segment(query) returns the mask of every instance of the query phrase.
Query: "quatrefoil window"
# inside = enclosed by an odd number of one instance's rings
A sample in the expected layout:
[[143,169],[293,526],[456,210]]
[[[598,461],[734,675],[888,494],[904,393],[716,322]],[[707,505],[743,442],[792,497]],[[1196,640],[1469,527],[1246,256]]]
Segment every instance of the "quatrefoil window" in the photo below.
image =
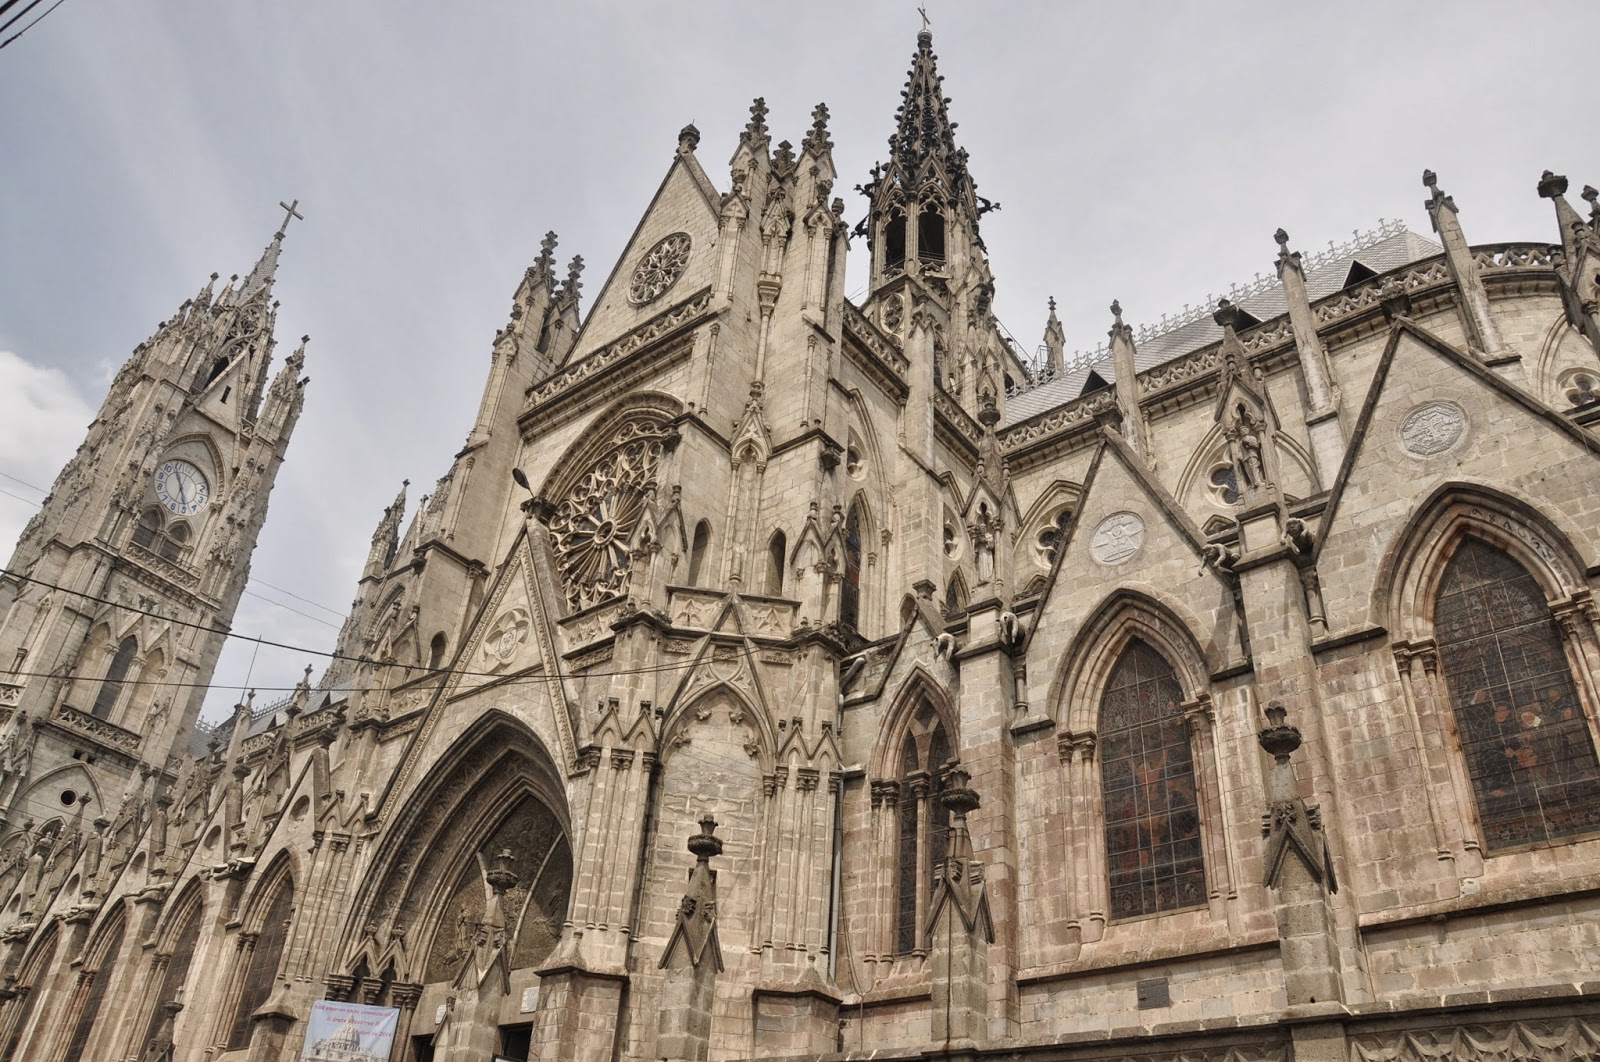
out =
[[634,271],[629,288],[629,301],[636,305],[642,305],[653,301],[674,285],[683,273],[689,260],[692,241],[688,233],[679,232],[664,237],[647,252]]

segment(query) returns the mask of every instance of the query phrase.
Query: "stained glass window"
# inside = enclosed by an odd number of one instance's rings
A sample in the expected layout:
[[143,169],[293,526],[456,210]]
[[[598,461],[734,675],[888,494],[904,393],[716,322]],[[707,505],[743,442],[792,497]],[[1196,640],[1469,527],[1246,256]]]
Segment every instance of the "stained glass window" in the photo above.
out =
[[16,1052],[38,999],[44,992],[42,981],[46,975],[54,970],[53,962],[58,941],[56,926],[52,924],[44,931],[47,936],[44,942],[35,952],[32,969],[24,972],[21,983],[18,987],[19,995],[12,1007],[10,1034],[0,1055],[0,1062],[15,1062]]
[[81,1062],[88,1041],[98,1024],[98,1015],[115,973],[125,928],[120,919],[109,931],[112,940],[104,953],[95,972],[63,1058],[63,1062]]
[[1487,851],[1494,851],[1600,829],[1600,768],[1555,620],[1542,590],[1530,573],[1506,553],[1474,538],[1466,538],[1446,567],[1435,604],[1435,638]]
[[859,626],[861,569],[862,550],[861,539],[862,516],[859,504],[852,504],[847,517],[844,532],[844,564],[843,581],[841,585],[840,618],[842,623],[854,628]]
[[1207,902],[1196,786],[1188,730],[1181,708],[1183,693],[1172,668],[1161,655],[1142,641],[1135,640],[1122,652],[1101,702],[1099,746],[1111,919],[1119,919],[1193,907]]
[[915,715],[902,744],[900,814],[897,853],[896,952],[902,954],[917,950],[920,941],[919,922],[931,893],[933,871],[946,855],[949,813],[939,798],[943,790],[943,773],[953,755],[949,738],[933,707],[924,703]]
[[264,1004],[271,994],[287,937],[288,925],[293,909],[293,885],[287,879],[280,887],[262,922],[257,939],[250,953],[238,1005],[228,1043],[228,1051],[249,1047],[252,1031],[251,1015]]

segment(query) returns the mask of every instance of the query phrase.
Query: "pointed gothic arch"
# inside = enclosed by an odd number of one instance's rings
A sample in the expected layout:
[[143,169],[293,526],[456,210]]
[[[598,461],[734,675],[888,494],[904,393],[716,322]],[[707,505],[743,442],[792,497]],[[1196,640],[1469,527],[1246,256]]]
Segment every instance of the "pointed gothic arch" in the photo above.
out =
[[[436,960],[445,964],[459,942],[444,936],[460,927],[459,914],[472,921],[471,890],[463,886],[463,875],[479,864],[478,856],[508,828],[517,833],[524,810],[533,834],[559,836],[561,851],[530,844],[517,851],[514,869],[532,907],[524,908],[522,926],[533,909],[558,928],[570,902],[572,863],[569,814],[560,769],[542,741],[525,723],[498,709],[485,712],[438,757],[389,822],[345,924],[335,969],[351,972],[365,956],[371,971],[381,971],[393,961],[393,983],[420,986]],[[392,947],[397,931],[405,937],[403,949]],[[523,859],[546,860],[543,871]],[[537,893],[528,883],[544,882],[545,891]],[[554,944],[551,935],[529,942]],[[437,913],[454,904],[450,918]]]
[[81,976],[67,1005],[66,1018],[60,1027],[68,1032],[60,1062],[82,1062],[91,1056],[86,1053],[89,1045],[98,1032],[102,1037],[109,1035],[100,1023],[100,1014],[129,948],[124,905],[118,904],[108,917],[104,918],[90,946],[85,949],[82,970],[88,977]]
[[97,719],[109,720],[123,696],[125,682],[138,650],[138,639],[130,633],[120,641],[101,682],[89,713]]
[[230,1051],[250,1047],[254,1014],[272,995],[283,959],[295,910],[296,882],[290,853],[284,851],[273,862],[245,906],[240,933],[241,946],[234,967],[228,1001],[221,1011],[215,1042],[226,1042]]
[[131,1026],[142,1031],[142,1037],[130,1046],[142,1056],[151,1042],[157,1038],[165,1019],[164,1004],[182,999],[199,943],[205,913],[204,887],[197,877],[191,880],[162,918],[155,935],[155,951],[149,974],[156,982],[154,990],[145,1001],[148,1018],[141,1024],[136,1013]]
[[53,920],[42,929],[31,943],[20,964],[12,990],[17,993],[11,1004],[0,1011],[0,1062],[20,1062],[18,1052],[31,1020],[40,1005],[40,998],[45,995],[59,943],[59,923]]
[[1446,484],[1419,505],[1385,557],[1372,608],[1390,621],[1396,663],[1410,721],[1427,769],[1426,793],[1439,847],[1476,867],[1483,857],[1600,834],[1600,728],[1599,652],[1600,621],[1575,544],[1543,511],[1500,492],[1465,484]]

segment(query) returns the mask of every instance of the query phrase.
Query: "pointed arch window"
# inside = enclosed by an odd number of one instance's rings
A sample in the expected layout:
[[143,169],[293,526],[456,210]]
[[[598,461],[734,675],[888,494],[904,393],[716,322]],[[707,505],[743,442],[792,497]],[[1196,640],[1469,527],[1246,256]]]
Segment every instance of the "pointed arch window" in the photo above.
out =
[[860,623],[862,548],[862,520],[861,504],[858,500],[851,505],[844,528],[843,577],[841,585],[840,612],[840,622],[852,628],[859,628]]
[[783,531],[779,530],[774,532],[768,547],[768,568],[766,586],[766,593],[773,596],[781,596],[784,590],[784,581],[786,561],[786,537]]
[[228,1036],[228,1051],[249,1047],[252,1031],[252,1015],[270,998],[287,939],[289,923],[293,910],[293,882],[286,877],[279,887],[265,915],[253,945],[248,951],[238,1000]]
[[137,644],[133,635],[123,639],[118,647],[91,709],[91,715],[100,719],[108,719],[120,697],[124,683],[137,651]]
[[119,914],[116,923],[108,932],[110,939],[90,982],[66,1049],[61,1062],[82,1062],[88,1041],[97,1028],[99,1013],[115,974],[124,935],[124,925]]
[[10,1030],[0,1054],[0,1062],[16,1062],[17,1051],[43,989],[42,979],[55,969],[53,963],[59,939],[56,924],[52,922],[44,931],[45,939],[35,950],[31,967],[24,967],[19,984],[13,986],[18,995],[9,1010]]
[[137,1046],[141,1052],[147,1051],[149,1046],[160,1034],[165,1017],[164,1004],[177,1000],[185,986],[193,957],[198,944],[201,925],[202,905],[196,901],[185,916],[175,936],[163,970],[144,1038]]
[[152,506],[142,513],[133,534],[132,540],[134,544],[148,548],[152,548],[156,540],[161,534],[164,522],[159,510]]
[[921,950],[921,927],[926,916],[934,869],[945,857],[948,835],[949,813],[939,798],[944,788],[944,775],[953,754],[948,733],[932,705],[924,701],[919,707],[901,743],[899,813],[896,876],[895,952],[901,955]]
[[710,537],[710,526],[708,521],[702,520],[697,523],[693,535],[689,559],[688,584],[692,586],[699,586]]
[[1600,830],[1600,767],[1558,626],[1542,588],[1527,569],[1505,552],[1477,538],[1466,537],[1446,565],[1434,604],[1435,640],[1487,852],[1494,852]]
[[906,256],[906,215],[897,208],[890,216],[884,228],[885,248],[884,264],[885,272],[890,274],[898,272],[904,268]]
[[1169,662],[1145,642],[1135,639],[1122,651],[1102,698],[1098,739],[1111,919],[1123,919],[1203,905],[1207,899],[1197,790],[1187,723],[1184,718],[1182,689]]
[[918,220],[918,259],[924,264],[938,266],[944,265],[946,260],[945,219],[942,209],[936,204],[930,203],[921,208]]

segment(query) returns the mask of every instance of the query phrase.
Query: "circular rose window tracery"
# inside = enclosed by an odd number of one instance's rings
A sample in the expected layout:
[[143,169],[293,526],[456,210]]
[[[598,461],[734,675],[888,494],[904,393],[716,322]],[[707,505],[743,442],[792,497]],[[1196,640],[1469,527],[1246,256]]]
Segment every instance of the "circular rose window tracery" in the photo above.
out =
[[615,446],[585,473],[557,506],[549,524],[558,567],[569,604],[579,610],[625,593],[631,560],[629,547],[656,483],[657,469],[667,436],[662,424],[631,422],[619,429],[614,439]]
[[636,305],[643,305],[657,298],[675,284],[682,274],[689,260],[692,242],[688,233],[679,232],[664,237],[647,252],[634,271],[629,288],[629,301]]

